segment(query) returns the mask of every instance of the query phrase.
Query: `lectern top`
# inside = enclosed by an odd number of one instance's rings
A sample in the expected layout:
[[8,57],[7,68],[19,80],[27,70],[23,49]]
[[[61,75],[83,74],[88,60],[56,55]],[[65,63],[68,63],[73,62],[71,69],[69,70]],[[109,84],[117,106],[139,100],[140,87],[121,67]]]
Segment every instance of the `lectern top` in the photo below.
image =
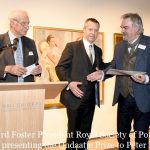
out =
[[0,86],[0,91],[10,91],[14,90],[12,91],[23,90],[28,90],[41,89],[45,89],[45,98],[47,99],[51,98],[50,99],[54,98],[60,93],[63,88],[65,88],[66,85],[67,87],[68,82],[66,81],[62,81],[60,82],[31,82],[15,83],[17,82],[13,83],[1,83]]

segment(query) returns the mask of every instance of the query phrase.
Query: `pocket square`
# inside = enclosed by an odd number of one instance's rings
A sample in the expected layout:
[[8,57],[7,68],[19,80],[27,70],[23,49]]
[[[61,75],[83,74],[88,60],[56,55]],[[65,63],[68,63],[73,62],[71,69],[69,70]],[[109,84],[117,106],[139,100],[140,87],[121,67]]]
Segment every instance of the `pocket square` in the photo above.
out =
[[31,51],[29,51],[29,56],[32,56],[33,54],[33,52]]

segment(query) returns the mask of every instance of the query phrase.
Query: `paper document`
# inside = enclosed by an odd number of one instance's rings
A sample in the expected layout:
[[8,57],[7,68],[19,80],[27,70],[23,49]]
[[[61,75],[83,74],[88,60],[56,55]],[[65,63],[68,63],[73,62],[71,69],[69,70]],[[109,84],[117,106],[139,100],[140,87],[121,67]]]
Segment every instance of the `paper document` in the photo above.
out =
[[23,79],[24,78],[29,75],[30,75],[33,69],[33,68],[37,65],[33,64],[31,65],[27,67],[26,66],[27,71],[25,75],[23,75]]
[[117,69],[109,69],[106,73],[106,74],[115,75],[127,75],[132,76],[136,74],[141,75],[146,74],[146,72],[134,71],[121,70]]

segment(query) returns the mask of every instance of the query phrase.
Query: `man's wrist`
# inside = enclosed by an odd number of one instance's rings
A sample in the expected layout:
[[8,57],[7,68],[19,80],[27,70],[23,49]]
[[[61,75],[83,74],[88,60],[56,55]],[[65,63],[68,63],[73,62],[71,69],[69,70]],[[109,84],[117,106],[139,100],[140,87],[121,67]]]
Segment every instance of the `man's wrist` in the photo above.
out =
[[8,66],[5,67],[4,72],[5,73],[9,73],[11,68],[12,67],[8,65]]

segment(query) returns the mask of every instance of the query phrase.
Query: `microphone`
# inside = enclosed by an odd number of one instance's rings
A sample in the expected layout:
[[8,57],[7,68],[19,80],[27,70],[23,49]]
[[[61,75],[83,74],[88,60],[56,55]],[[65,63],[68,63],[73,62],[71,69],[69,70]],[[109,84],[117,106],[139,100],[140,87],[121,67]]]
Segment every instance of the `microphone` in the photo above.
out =
[[18,45],[19,39],[17,38],[16,37],[13,41],[12,49],[15,50],[16,50]]
[[17,49],[18,41],[19,41],[18,38],[16,38],[13,40],[13,44],[8,44],[1,47],[0,46],[0,51],[4,51],[2,50],[12,47],[13,50],[16,50]]

